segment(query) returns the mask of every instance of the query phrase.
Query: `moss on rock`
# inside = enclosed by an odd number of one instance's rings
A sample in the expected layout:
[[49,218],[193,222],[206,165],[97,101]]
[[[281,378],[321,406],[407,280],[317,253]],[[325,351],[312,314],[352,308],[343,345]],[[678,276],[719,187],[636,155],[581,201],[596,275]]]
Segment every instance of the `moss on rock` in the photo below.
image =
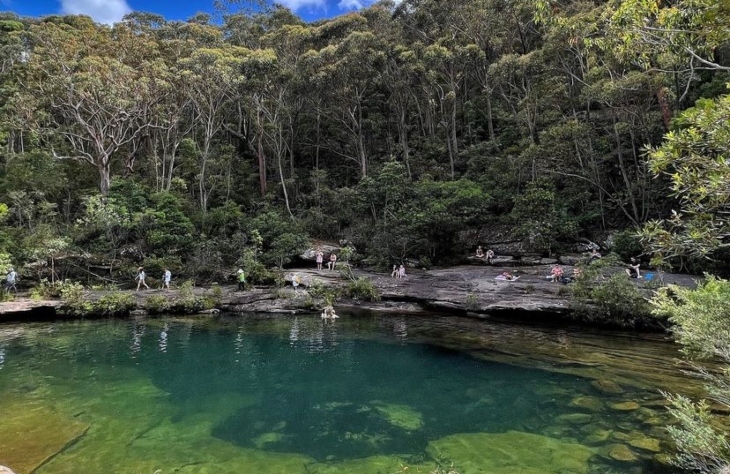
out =
[[545,474],[569,472],[575,474],[587,473],[589,469],[589,459],[597,453],[594,449],[583,445],[534,434],[515,431],[509,431],[505,433],[481,433],[452,435],[429,443],[427,451],[438,463],[446,465],[452,464],[462,474],[480,473],[501,474]]

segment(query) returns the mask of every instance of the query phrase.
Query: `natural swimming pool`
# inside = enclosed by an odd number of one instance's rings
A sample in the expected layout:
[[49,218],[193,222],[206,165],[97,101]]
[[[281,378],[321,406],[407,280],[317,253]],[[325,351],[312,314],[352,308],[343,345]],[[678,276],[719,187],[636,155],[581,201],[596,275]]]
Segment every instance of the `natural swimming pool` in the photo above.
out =
[[637,473],[670,472],[663,462],[670,446],[662,427],[667,421],[659,388],[671,388],[676,347],[666,340],[615,333],[600,333],[469,320],[450,316],[345,315],[333,323],[314,316],[235,316],[63,322],[0,326],[0,463],[18,472],[63,473],[366,473],[430,472],[437,466],[462,473]]

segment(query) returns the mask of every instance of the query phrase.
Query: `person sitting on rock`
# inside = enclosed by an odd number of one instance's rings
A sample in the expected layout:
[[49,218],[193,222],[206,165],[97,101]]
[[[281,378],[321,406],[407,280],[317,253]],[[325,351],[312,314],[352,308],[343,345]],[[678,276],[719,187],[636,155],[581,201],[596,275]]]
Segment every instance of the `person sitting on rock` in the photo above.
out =
[[548,276],[546,278],[553,282],[556,282],[561,281],[564,272],[561,266],[557,264],[553,265],[553,266],[551,270],[551,274]]
[[493,263],[494,253],[492,249],[488,249],[485,255],[485,259],[487,264],[491,265]]
[[401,264],[398,270],[398,278],[404,278],[406,277],[406,273],[405,266],[402,264]]
[[486,257],[485,256],[484,252],[481,246],[478,246],[477,250],[476,251],[476,257],[481,259],[482,258]]
[[641,278],[640,269],[640,264],[636,259],[632,257],[631,259],[631,263],[629,266],[629,268],[625,269],[625,270],[627,274],[630,278]]
[[337,255],[334,253],[333,252],[330,256],[329,261],[327,265],[329,270],[335,270],[337,258]]

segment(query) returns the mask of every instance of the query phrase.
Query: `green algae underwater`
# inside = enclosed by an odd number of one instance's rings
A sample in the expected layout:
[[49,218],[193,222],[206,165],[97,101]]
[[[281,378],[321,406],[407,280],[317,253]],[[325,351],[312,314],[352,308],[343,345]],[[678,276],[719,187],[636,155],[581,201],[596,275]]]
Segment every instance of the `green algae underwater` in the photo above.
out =
[[[312,316],[237,316],[91,321],[0,326],[0,462],[19,474],[72,473],[369,473],[430,472],[438,467],[463,474],[638,473],[672,472],[665,462],[672,446],[661,427],[668,422],[657,387],[647,382],[646,372],[668,372],[674,349],[670,343],[600,337],[574,338],[566,344],[565,331],[494,324],[440,316],[345,315],[333,324]],[[605,362],[549,358],[560,350],[568,359],[581,352],[609,354]],[[655,367],[635,370],[634,379],[625,365],[649,358]]]

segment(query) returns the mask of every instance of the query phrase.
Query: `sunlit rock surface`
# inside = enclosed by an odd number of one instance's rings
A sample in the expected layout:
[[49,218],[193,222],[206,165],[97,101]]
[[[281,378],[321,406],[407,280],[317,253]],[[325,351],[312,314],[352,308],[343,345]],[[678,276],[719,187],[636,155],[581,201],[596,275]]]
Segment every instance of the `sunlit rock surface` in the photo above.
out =
[[596,452],[593,448],[540,435],[514,431],[503,433],[483,433],[454,435],[432,442],[427,449],[430,455],[447,466],[451,463],[467,473],[520,474],[550,474],[567,473],[578,474],[587,473],[589,469],[588,461]]

